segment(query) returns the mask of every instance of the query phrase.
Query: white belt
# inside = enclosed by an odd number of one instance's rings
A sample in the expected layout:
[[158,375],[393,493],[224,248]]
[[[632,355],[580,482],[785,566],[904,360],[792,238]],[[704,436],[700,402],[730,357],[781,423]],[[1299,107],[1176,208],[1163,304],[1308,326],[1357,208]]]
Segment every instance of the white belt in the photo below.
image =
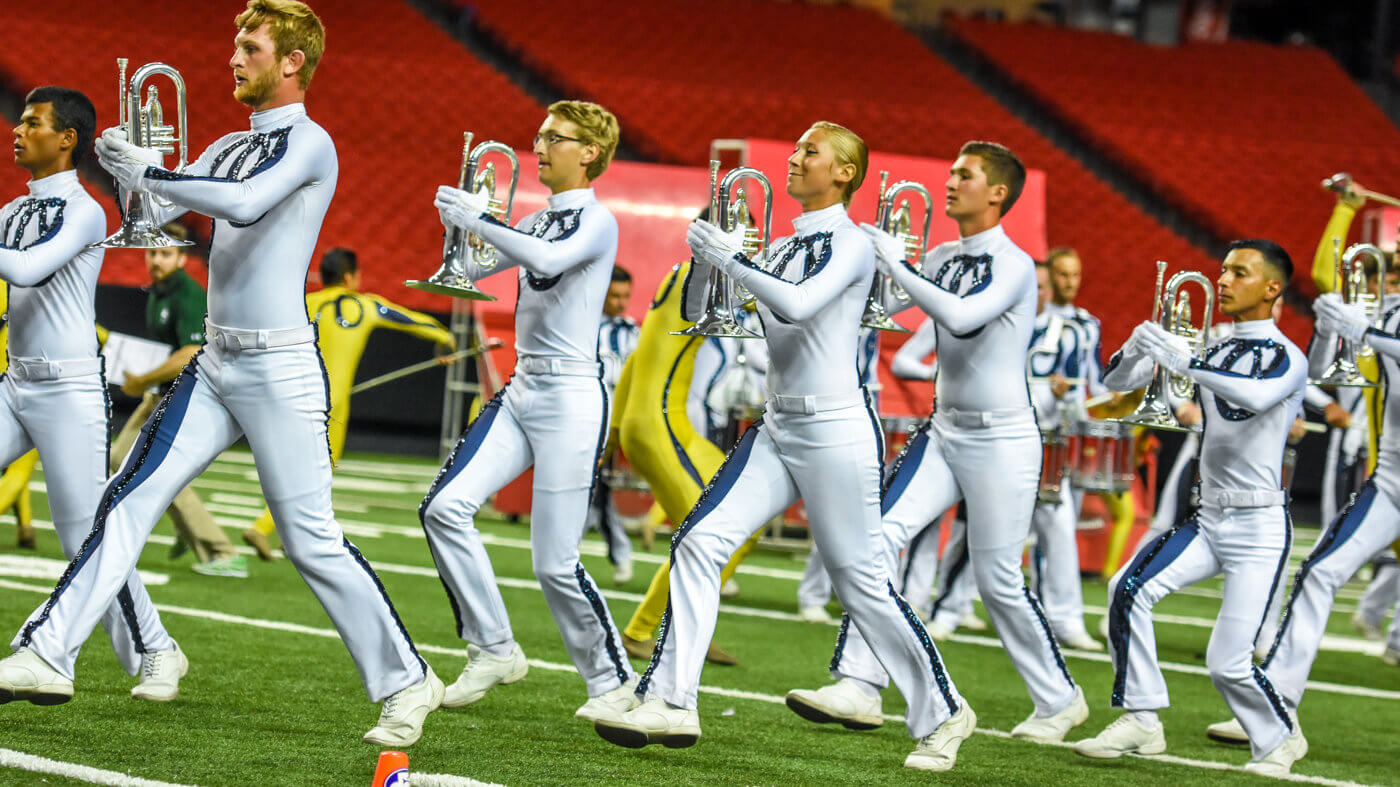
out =
[[824,411],[835,410],[865,404],[864,393],[857,391],[820,395],[788,396],[784,395],[770,394],[767,400],[767,405],[772,411],[780,413],[813,414]]
[[1202,503],[1223,508],[1229,507],[1238,508],[1254,508],[1278,506],[1287,504],[1287,493],[1281,489],[1259,490],[1230,490],[1208,489],[1202,491]]
[[600,367],[598,362],[561,358],[555,358],[528,356],[520,356],[517,360],[517,370],[529,374],[560,376],[571,376],[600,377]]
[[316,339],[315,327],[309,324],[292,328],[268,330],[251,330],[228,328],[215,325],[206,318],[205,323],[206,338],[208,342],[226,351],[239,351],[247,349],[270,349],[312,342]]
[[948,422],[957,427],[974,429],[987,428],[999,425],[1029,420],[1034,424],[1034,412],[1032,408],[1016,408],[993,410],[960,410],[953,408],[938,406],[933,417]]
[[97,374],[102,368],[102,358],[63,360],[51,360],[39,358],[10,358],[9,373],[18,380],[33,381],[48,381]]

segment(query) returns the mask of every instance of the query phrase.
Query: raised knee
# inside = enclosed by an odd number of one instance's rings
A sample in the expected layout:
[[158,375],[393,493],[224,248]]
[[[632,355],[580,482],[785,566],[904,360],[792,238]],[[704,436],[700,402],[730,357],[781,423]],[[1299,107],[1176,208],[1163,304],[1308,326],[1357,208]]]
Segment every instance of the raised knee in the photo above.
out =
[[1217,685],[1242,683],[1253,679],[1253,668],[1252,654],[1249,650],[1239,651],[1225,651],[1207,648],[1206,665],[1212,681]]
[[440,530],[458,527],[471,527],[474,523],[474,515],[478,507],[465,500],[441,495],[436,495],[424,500],[420,507],[420,519],[425,529]]

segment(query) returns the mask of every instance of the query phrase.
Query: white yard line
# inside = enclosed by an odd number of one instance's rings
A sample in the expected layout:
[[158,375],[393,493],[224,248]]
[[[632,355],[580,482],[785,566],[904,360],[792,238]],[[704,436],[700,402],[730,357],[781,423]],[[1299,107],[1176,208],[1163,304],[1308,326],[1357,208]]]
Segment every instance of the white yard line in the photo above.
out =
[[99,785],[106,785],[110,787],[194,787],[191,785],[182,785],[161,781],[152,780],[84,765],[51,759],[5,748],[0,748],[0,767],[22,770],[33,773],[53,775]]
[[[333,629],[312,627],[288,622],[253,618],[182,606],[156,603],[156,607],[160,612],[188,616],[218,622],[334,639],[340,638]],[[701,685],[699,691],[707,694],[780,705],[786,704],[783,697],[755,692]],[[1196,768],[1245,772],[1243,766],[1223,762],[1167,756],[1144,757]],[[1294,782],[1327,785],[1331,787],[1362,787],[1356,783],[1298,774],[1292,774],[1282,779]],[[417,649],[422,652],[463,657],[467,654],[465,648],[451,648],[417,643]],[[559,672],[574,673],[576,668],[572,665],[529,659],[528,663],[533,668]],[[1,580],[0,588],[47,593],[49,589]],[[1009,732],[979,727],[977,733],[994,737],[1010,738]],[[903,722],[903,717],[887,714],[885,718],[895,722]],[[1052,744],[1067,748],[1071,743]]]

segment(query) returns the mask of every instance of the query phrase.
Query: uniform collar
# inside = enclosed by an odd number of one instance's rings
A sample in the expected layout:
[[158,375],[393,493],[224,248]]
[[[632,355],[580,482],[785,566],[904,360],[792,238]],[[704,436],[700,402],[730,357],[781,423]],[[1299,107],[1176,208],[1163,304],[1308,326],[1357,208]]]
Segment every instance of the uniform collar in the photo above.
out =
[[[986,230],[958,240],[960,253],[975,255],[980,255],[997,244],[1004,241],[1007,237],[1002,225],[998,224]],[[1048,308],[1054,304],[1047,304]]]
[[57,196],[79,185],[77,170],[70,169],[42,178],[29,181],[27,185],[31,197],[40,198],[47,198]]
[[593,188],[579,188],[564,191],[557,194],[550,194],[547,198],[549,209],[554,211],[578,208],[590,203],[597,202],[596,196]]
[[299,119],[308,116],[303,103],[298,102],[288,105],[254,112],[250,117],[251,131],[262,133],[290,125]]
[[1231,323],[1230,338],[1272,338],[1278,334],[1278,329],[1272,318],[1246,321],[1238,321]]
[[803,213],[794,218],[793,223],[795,234],[801,236],[834,229],[842,225],[851,223],[844,204],[839,202],[822,209]]

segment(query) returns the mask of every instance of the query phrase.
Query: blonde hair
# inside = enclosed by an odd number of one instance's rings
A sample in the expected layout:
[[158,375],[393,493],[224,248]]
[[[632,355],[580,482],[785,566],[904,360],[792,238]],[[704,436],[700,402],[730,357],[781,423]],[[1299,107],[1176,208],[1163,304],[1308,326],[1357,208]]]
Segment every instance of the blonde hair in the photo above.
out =
[[275,46],[275,54],[279,59],[299,49],[304,53],[305,61],[297,75],[301,89],[306,90],[325,49],[325,32],[322,23],[309,6],[296,0],[249,0],[246,9],[235,18],[235,25],[241,31],[255,31],[266,23],[269,27],[269,35]]
[[844,205],[849,206],[855,193],[863,182],[868,168],[869,159],[868,148],[861,137],[846,127],[827,121],[817,121],[810,126],[809,130],[821,130],[827,133],[827,140],[832,146],[836,162],[841,165],[854,165],[856,169],[854,176],[846,185],[842,197]]
[[620,128],[616,117],[601,105],[585,101],[567,100],[552,103],[547,110],[549,114],[574,124],[578,129],[578,136],[582,144],[593,144],[598,146],[600,154],[586,167],[586,175],[590,181],[595,180],[606,170],[614,154],[620,138]]

